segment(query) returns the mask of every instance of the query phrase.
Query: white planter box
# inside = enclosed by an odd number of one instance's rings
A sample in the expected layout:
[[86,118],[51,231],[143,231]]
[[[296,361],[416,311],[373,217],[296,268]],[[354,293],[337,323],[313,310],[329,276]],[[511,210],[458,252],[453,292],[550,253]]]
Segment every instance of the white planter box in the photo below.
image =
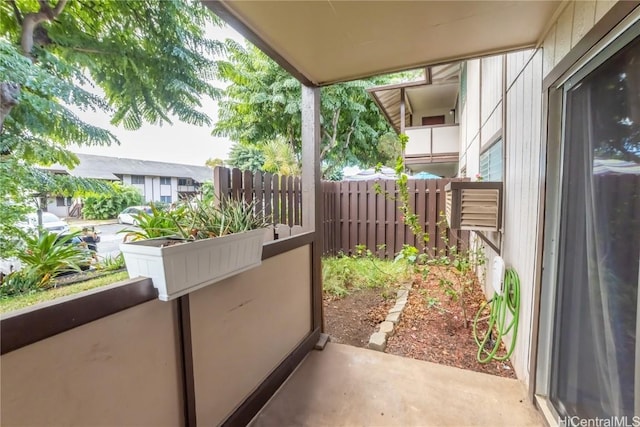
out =
[[150,277],[159,292],[159,299],[165,302],[257,266],[261,264],[263,242],[265,238],[265,229],[259,229],[246,232],[228,235],[220,237],[170,245],[162,247],[165,243],[178,239],[164,238],[152,239],[120,244],[120,249],[123,253],[127,268],[130,277]]

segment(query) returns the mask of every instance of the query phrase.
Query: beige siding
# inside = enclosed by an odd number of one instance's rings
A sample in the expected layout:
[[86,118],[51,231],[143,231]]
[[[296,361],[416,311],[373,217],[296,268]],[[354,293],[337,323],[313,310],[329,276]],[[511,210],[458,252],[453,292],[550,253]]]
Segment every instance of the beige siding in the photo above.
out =
[[617,1],[603,0],[595,1],[573,1],[568,3],[556,21],[551,27],[543,42],[544,54],[544,75],[547,75],[587,33],[614,5]]
[[480,107],[480,60],[472,60],[467,63],[467,86],[465,115],[465,119],[467,123],[465,139],[465,147],[470,146],[476,140],[479,133]]
[[190,294],[190,301],[197,416],[197,425],[218,425],[267,377],[311,330],[311,247],[306,246],[266,260],[260,267]]
[[[504,165],[504,215],[502,236],[497,233],[486,233],[488,237],[497,244],[502,242],[502,255],[507,266],[514,268],[521,278],[521,299],[520,322],[515,352],[512,357],[512,362],[519,378],[527,384],[529,380],[529,358],[536,251],[540,179],[542,72],[543,50],[528,50],[512,53],[506,56],[507,99],[502,101],[502,56],[484,59],[482,71],[482,98],[479,102],[482,107],[482,125],[464,116],[462,125],[467,126],[466,135],[480,135],[484,144],[502,129],[502,109],[505,104],[506,116],[504,150],[506,159]],[[476,137],[466,149],[468,176],[473,178],[478,164],[481,150],[480,140]],[[488,297],[492,295],[490,266],[496,254],[486,245],[485,252],[488,258],[486,268],[479,272],[481,278],[485,279],[485,292]],[[478,88],[471,85],[480,83],[468,78],[467,94],[479,94]],[[501,120],[491,121],[493,113]]]
[[506,108],[507,125],[506,127],[505,150],[506,157],[504,182],[505,186],[504,200],[503,245],[502,252],[506,265],[514,268],[520,277],[521,284],[520,319],[516,349],[512,358],[513,365],[519,378],[528,383],[529,374],[528,370],[531,333],[536,250],[539,206],[541,150],[542,90],[542,51],[538,50],[507,93]]
[[1,359],[1,389],[2,425],[57,426],[67,425],[86,426],[100,425],[107,426],[137,425],[142,426],[180,426],[183,420],[181,364],[177,350],[179,346],[176,304],[152,301],[70,330],[4,355]]
[[481,82],[481,122],[482,126],[481,139],[481,143],[483,147],[488,143],[492,142],[496,133],[500,131],[502,127],[502,109],[501,104],[503,80],[502,76],[503,66],[502,55],[482,59]]
[[472,177],[479,171],[479,164],[478,157],[479,147],[480,105],[480,60],[467,61],[467,75],[466,102],[460,116],[461,132],[460,136],[461,144],[459,169],[466,167],[467,170],[466,175]]

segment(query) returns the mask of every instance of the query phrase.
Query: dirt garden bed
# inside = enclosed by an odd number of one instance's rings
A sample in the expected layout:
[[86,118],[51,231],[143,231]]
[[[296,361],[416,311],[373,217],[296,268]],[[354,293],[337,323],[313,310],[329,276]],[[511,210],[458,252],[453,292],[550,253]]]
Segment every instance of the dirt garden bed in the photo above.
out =
[[[386,352],[393,354],[505,377],[516,378],[511,363],[494,361],[487,364],[479,364],[476,359],[478,348],[472,335],[471,321],[485,299],[477,281],[466,291],[465,304],[469,325],[465,329],[461,305],[447,294],[441,286],[438,279],[444,274],[455,274],[442,267],[432,267],[431,273],[424,279],[421,274],[415,274],[407,303],[404,309],[402,317],[387,345]],[[389,288],[383,289],[357,289],[342,298],[325,295],[324,302],[325,330],[331,337],[332,341],[366,348],[370,336],[375,330],[377,325],[384,320],[389,309],[395,302],[393,292],[389,298]]]

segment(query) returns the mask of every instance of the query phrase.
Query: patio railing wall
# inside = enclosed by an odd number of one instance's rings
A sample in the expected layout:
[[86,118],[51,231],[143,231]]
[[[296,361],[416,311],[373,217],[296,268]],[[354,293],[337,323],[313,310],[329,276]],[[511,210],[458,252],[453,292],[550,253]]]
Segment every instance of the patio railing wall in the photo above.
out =
[[[322,192],[323,254],[334,255],[341,253],[353,253],[357,245],[363,245],[381,258],[392,258],[407,244],[423,248],[423,242],[419,242],[402,220],[397,199],[398,189],[394,180],[371,180],[367,181],[322,181]],[[214,171],[214,188],[218,197],[233,197],[255,202],[257,209],[272,217],[273,224],[285,224],[291,227],[302,225],[301,183],[300,178],[283,176],[216,167]],[[446,240],[461,247],[467,244],[469,233],[446,229],[441,216],[445,209],[445,187],[448,182],[464,180],[456,178],[432,180],[408,180],[411,207],[418,214],[420,223],[431,239],[425,245],[432,253],[446,249]],[[379,183],[384,194],[375,191],[375,183]]]

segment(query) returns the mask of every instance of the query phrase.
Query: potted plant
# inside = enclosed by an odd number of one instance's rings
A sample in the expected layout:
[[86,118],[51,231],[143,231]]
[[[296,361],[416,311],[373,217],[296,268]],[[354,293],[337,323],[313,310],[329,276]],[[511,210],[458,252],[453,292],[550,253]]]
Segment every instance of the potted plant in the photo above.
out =
[[151,214],[141,213],[137,219],[140,230],[129,230],[124,242],[120,245],[130,277],[144,276],[152,278],[154,285],[159,290],[159,299],[167,301],[188,293],[260,265],[262,256],[262,246],[265,239],[267,222],[265,217],[256,211],[254,204],[233,200],[226,200],[218,204],[192,201],[170,211],[163,211],[154,207]]

